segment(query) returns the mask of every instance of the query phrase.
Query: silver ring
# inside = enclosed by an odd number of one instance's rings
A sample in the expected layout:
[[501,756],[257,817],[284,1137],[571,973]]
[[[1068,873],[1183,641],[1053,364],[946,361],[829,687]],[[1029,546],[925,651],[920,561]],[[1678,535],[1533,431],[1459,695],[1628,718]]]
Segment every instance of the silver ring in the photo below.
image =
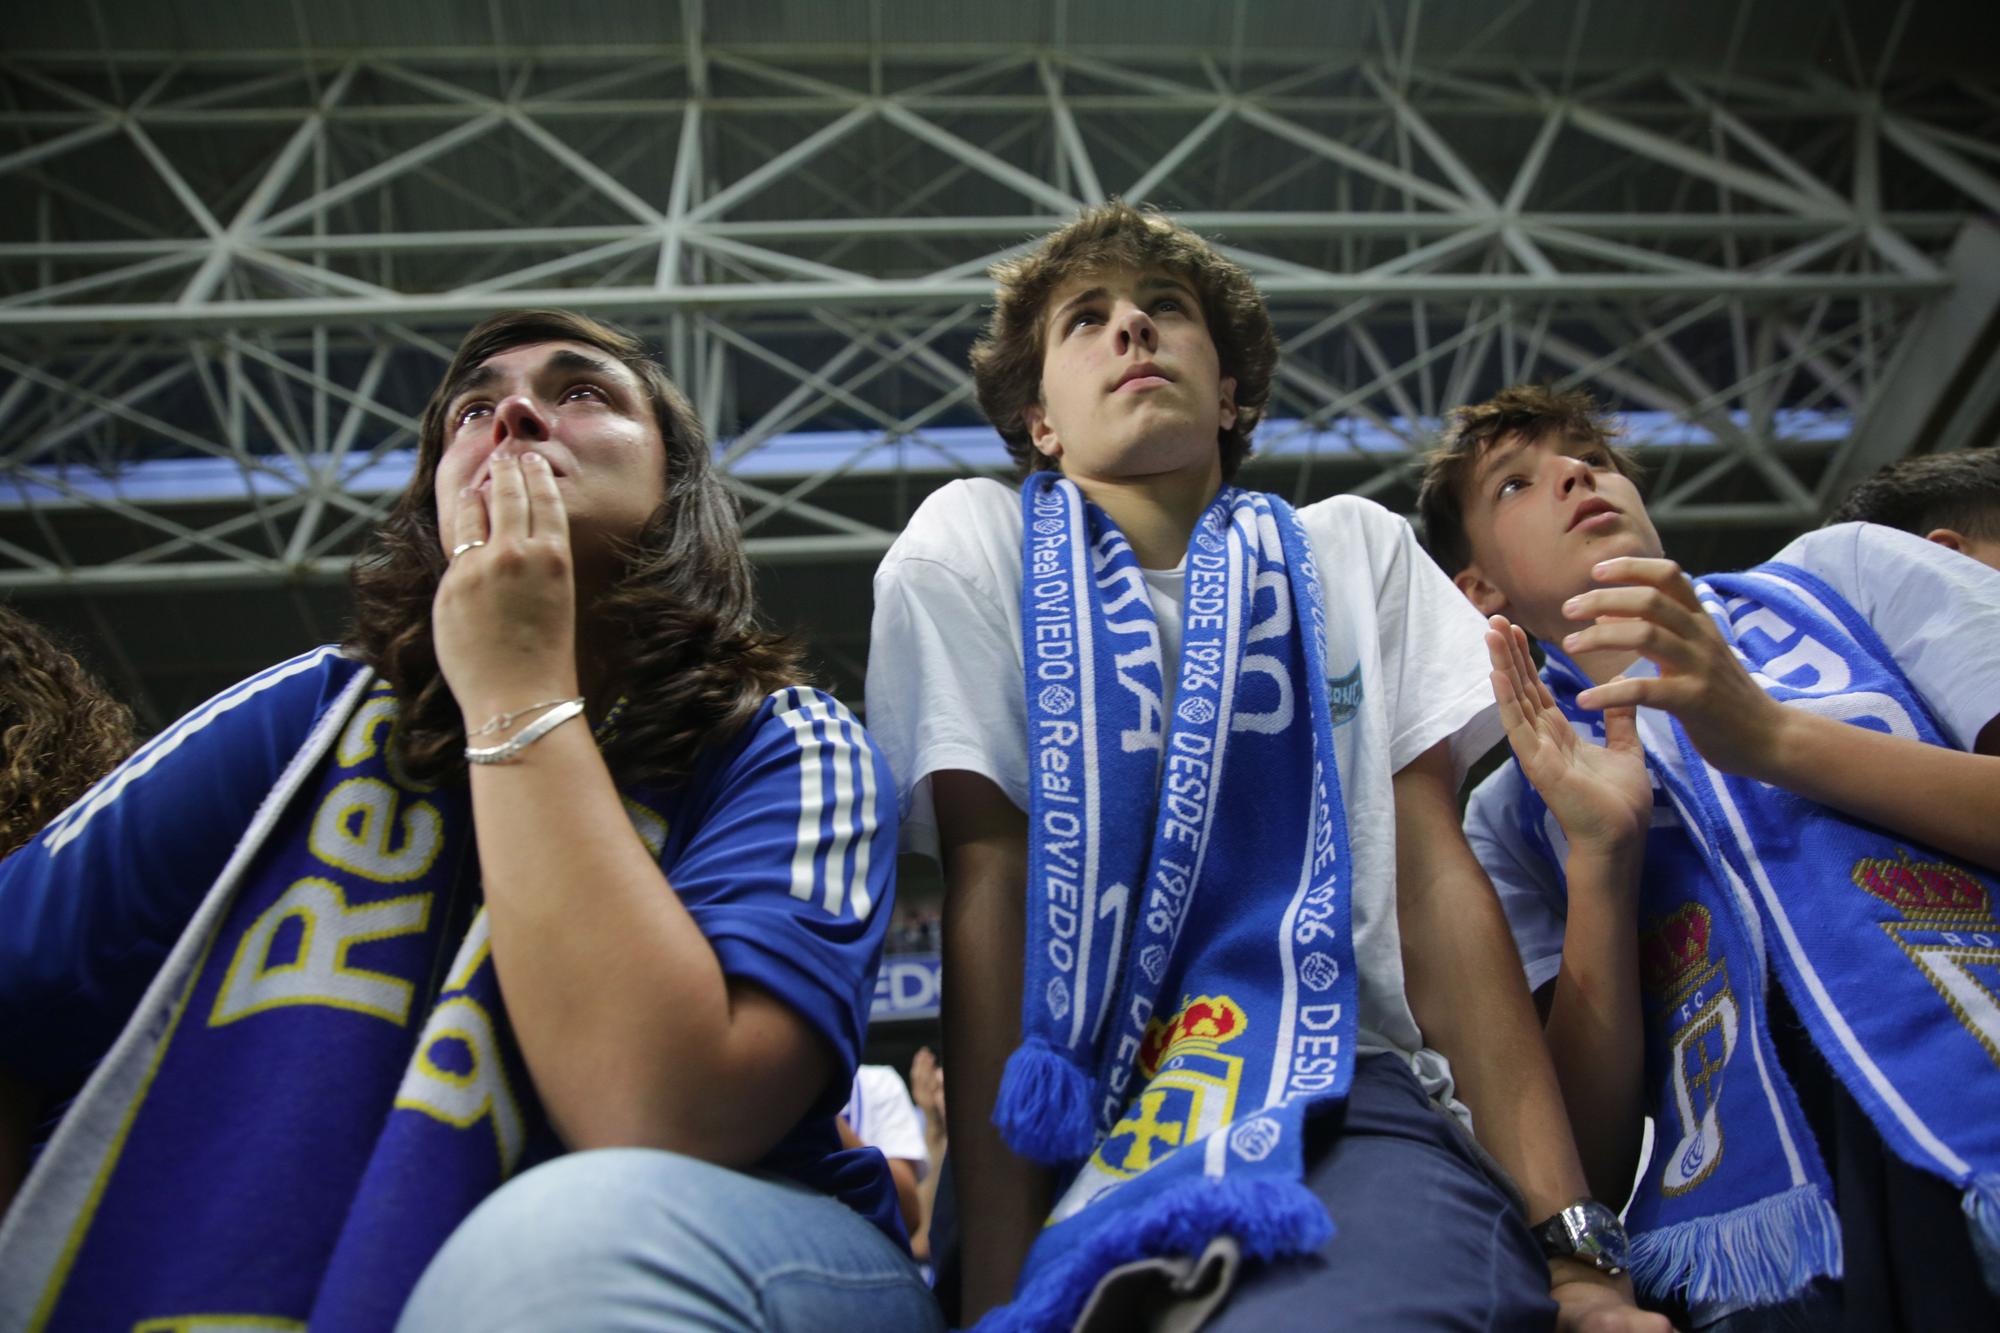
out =
[[486,545],[486,541],[481,538],[461,543],[453,548],[450,553],[449,559],[454,561],[466,551]]

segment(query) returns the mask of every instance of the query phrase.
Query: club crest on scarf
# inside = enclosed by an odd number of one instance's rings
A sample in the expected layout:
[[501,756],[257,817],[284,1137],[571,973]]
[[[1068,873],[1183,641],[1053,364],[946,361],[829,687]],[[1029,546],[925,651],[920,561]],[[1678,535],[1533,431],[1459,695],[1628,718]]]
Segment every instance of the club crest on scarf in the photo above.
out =
[[[1075,1173],[1022,1276],[1022,1297],[993,1327],[1040,1327],[1075,1311],[1097,1274],[1144,1251],[1161,1226],[1236,1235],[1254,1255],[1296,1252],[1330,1233],[1324,1210],[1301,1184],[1300,1130],[1307,1105],[1346,1095],[1354,1060],[1355,995],[1346,819],[1334,757],[1325,655],[1326,606],[1303,527],[1282,500],[1225,486],[1195,523],[1186,551],[1182,640],[1177,661],[1166,664],[1143,571],[1118,526],[1060,474],[1041,472],[1023,484],[1022,637],[1029,749],[1028,928],[1022,1044],[1009,1060],[993,1119],[1016,1151]],[[1171,1019],[1156,1016],[1162,996],[1183,996]]]
[[1241,1008],[1226,996],[1189,998],[1168,1022],[1150,1020],[1136,1066],[1144,1090],[1093,1155],[1093,1165],[1115,1176],[1130,1176],[1151,1166],[1157,1151],[1195,1141],[1222,1127],[1233,1118],[1244,1060],[1223,1050],[1227,1044],[1242,1035],[1247,1021]]
[[1723,963],[1708,956],[1712,922],[1708,910],[1697,903],[1688,903],[1642,936],[1640,946],[1642,982],[1651,1003],[1663,1007],[1672,1030],[1671,1102],[1678,1115],[1678,1141],[1661,1147],[1665,1155],[1661,1189],[1669,1197],[1688,1193],[1713,1173],[1723,1154],[1720,1093],[1723,1073],[1736,1049],[1740,1015]]
[[1897,909],[1904,919],[1878,923],[1942,997],[1958,1021],[1996,1063],[2000,1063],[2000,923],[1995,922],[1988,889],[1964,868],[1947,862],[1916,862],[1899,847],[1894,858],[1863,858],[1854,864],[1851,881],[1858,887]]

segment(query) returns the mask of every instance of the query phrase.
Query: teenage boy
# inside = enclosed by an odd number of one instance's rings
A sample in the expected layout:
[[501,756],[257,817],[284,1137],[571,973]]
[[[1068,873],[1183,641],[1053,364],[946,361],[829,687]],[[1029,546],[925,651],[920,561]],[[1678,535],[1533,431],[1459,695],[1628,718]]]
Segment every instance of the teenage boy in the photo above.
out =
[[[945,998],[953,1142],[965,1251],[964,1317],[997,1328],[1143,1325],[1163,1308],[1222,1329],[1288,1327],[1335,1311],[1351,1327],[1545,1327],[1561,1311],[1570,1326],[1646,1327],[1621,1276],[1623,1239],[1614,1215],[1590,1201],[1498,905],[1461,838],[1455,796],[1464,765],[1498,735],[1478,658],[1482,627],[1417,548],[1407,523],[1348,497],[1301,510],[1229,485],[1266,401],[1278,351],[1266,308],[1244,271],[1165,218],[1115,203],[1094,207],[997,272],[997,307],[972,359],[981,405],[1028,476],[1019,493],[990,480],[952,482],[924,502],[876,574],[869,721],[898,775],[915,849],[940,855],[946,877]],[[1441,1106],[1470,1121],[1527,1199],[1520,1213],[1472,1140]],[[1547,1265],[1527,1225],[1546,1222]]]
[[1856,487],[1827,519],[1827,526],[1848,522],[1866,522],[1897,528],[1973,558],[2000,571],[2000,445],[1982,448],[1909,458],[1887,466]]
[[[2000,1203],[2000,1012],[1995,1009],[1993,868],[2000,859],[2000,575],[1912,535],[1858,523],[1809,533],[1754,570],[1690,584],[1664,556],[1627,460],[1587,396],[1522,385],[1457,413],[1428,466],[1419,504],[1432,554],[1492,624],[1493,683],[1516,758],[1473,792],[1466,833],[1506,904],[1594,1191],[1621,1198],[1637,1170],[1644,1115],[1656,1121],[1655,1149],[1632,1198],[1633,1272],[1645,1296],[1685,1304],[1695,1326],[1758,1320],[1782,1302],[1824,1327],[1994,1328],[2000,1309],[1981,1282]],[[1527,653],[1531,634],[1547,654],[1539,680]]]

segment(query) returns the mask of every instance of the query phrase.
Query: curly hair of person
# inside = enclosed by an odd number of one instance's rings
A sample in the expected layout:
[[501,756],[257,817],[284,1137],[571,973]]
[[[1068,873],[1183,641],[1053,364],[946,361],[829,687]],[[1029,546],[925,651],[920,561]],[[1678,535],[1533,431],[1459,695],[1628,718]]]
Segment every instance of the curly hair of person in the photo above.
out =
[[626,331],[567,310],[523,310],[498,313],[468,332],[422,415],[415,475],[353,569],[354,622],[345,644],[393,687],[401,704],[394,752],[412,779],[435,782],[464,771],[465,723],[435,660],[431,607],[447,562],[437,529],[435,475],[445,444],[448,408],[463,380],[491,357],[520,346],[560,341],[584,344],[614,357],[637,377],[648,397],[664,444],[667,476],[663,503],[623,551],[622,573],[590,609],[611,629],[602,640],[621,644],[619,660],[607,664],[607,685],[625,700],[617,724],[603,742],[606,763],[620,782],[671,782],[688,775],[704,750],[735,735],[773,690],[804,682],[801,652],[793,641],[763,623],[756,602],[753,570],[741,540],[739,510],[715,469],[699,418],[644,344]]
[[969,354],[979,404],[1023,474],[1059,466],[1032,446],[1023,410],[1041,401],[1048,303],[1057,291],[1072,280],[1122,268],[1166,272],[1191,285],[1218,355],[1222,375],[1235,378],[1236,421],[1219,432],[1222,477],[1230,481],[1250,449],[1251,436],[1267,405],[1279,355],[1278,342],[1264,298],[1244,269],[1216,252],[1206,240],[1162,214],[1114,199],[1088,208],[1025,255],[996,264],[989,272],[999,286],[988,326]]
[[1533,442],[1551,436],[1575,444],[1595,444],[1607,449],[1618,472],[1637,481],[1644,473],[1638,462],[1614,443],[1621,429],[1587,392],[1529,383],[1509,386],[1484,402],[1452,408],[1437,446],[1426,453],[1417,501],[1418,525],[1426,550],[1446,573],[1456,575],[1472,562],[1470,543],[1464,524],[1464,489],[1479,458],[1503,440],[1516,435]]
[[0,604],[0,857],[13,852],[133,751],[136,743],[133,715],[41,627],[9,607]]

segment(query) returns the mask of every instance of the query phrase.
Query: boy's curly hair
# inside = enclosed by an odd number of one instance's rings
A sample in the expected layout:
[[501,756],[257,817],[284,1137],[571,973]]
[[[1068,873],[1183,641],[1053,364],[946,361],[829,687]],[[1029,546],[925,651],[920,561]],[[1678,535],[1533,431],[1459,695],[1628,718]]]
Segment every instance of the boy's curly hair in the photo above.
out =
[[42,628],[9,607],[0,604],[0,856],[15,851],[135,749],[134,716]]
[[1229,481],[1248,452],[1252,432],[1267,405],[1278,358],[1278,343],[1264,299],[1244,269],[1216,252],[1204,239],[1161,214],[1114,200],[1085,209],[1077,218],[1045,238],[1030,254],[995,265],[990,272],[998,284],[994,310],[970,357],[980,408],[1002,437],[1023,474],[1058,466],[1032,447],[1022,412],[1040,401],[1047,304],[1056,291],[1071,280],[1117,268],[1165,271],[1188,283],[1200,301],[1203,317],[1217,351],[1222,374],[1235,379],[1236,422],[1218,433],[1223,478]]
[[1533,441],[1552,434],[1569,442],[1600,445],[1608,451],[1618,472],[1637,481],[1643,472],[1636,460],[1613,444],[1621,429],[1586,391],[1560,390],[1546,384],[1523,384],[1507,387],[1486,401],[1452,409],[1436,447],[1426,453],[1417,502],[1418,525],[1427,551],[1447,574],[1456,575],[1473,562],[1464,522],[1464,487],[1480,457],[1505,438],[1518,435]]

